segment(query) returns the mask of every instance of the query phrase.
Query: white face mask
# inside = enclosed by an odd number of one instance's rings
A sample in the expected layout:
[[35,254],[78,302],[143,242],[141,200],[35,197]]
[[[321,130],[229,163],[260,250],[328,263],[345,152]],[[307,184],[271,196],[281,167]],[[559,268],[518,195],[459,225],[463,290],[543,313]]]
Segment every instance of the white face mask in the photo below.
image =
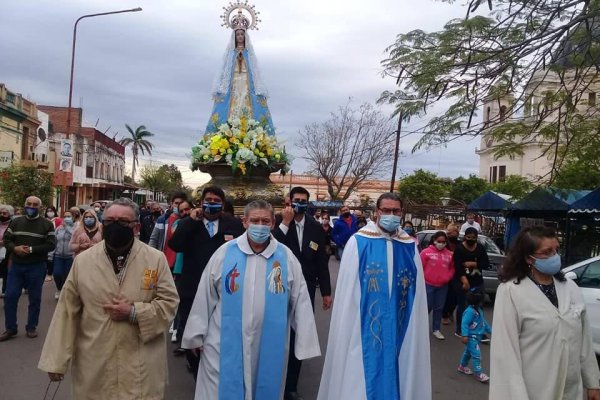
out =
[[441,251],[442,250],[446,247],[446,243],[442,243],[436,242],[435,245],[436,248]]

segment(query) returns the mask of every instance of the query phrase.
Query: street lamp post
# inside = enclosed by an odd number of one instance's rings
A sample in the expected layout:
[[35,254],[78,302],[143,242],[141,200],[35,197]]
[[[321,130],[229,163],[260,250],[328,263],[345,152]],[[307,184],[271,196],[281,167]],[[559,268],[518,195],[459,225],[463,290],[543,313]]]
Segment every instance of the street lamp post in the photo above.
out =
[[[71,127],[72,98],[74,75],[74,66],[76,43],[77,26],[82,19],[100,16],[143,11],[141,7],[138,8],[107,12],[84,15],[78,18],[74,24],[72,46],[72,52],[70,72],[69,97],[68,100],[67,119],[66,139],[69,139]],[[62,179],[61,200],[62,212],[66,211],[67,203],[66,182],[67,176],[66,172],[62,170]]]
[[404,112],[400,111],[398,125],[396,133],[396,137],[394,158],[391,181],[390,184],[390,192],[394,192],[395,181],[396,177],[396,173],[399,155],[399,147],[401,134],[401,130],[403,117],[403,113]]

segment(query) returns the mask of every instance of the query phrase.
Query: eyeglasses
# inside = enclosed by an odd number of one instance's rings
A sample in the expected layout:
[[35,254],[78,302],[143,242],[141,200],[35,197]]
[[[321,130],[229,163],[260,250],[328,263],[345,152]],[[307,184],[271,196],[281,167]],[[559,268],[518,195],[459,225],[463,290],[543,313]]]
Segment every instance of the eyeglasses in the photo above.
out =
[[132,221],[128,220],[122,220],[116,219],[118,220],[109,219],[105,219],[104,221],[103,219],[103,224],[107,226],[113,224],[113,223],[117,223],[122,226],[124,227],[128,227],[132,224],[137,223],[136,219]]
[[381,214],[387,215],[392,214],[397,215],[401,215],[402,211],[402,209],[400,208],[392,208],[394,209],[388,208],[379,208],[379,210],[383,213]]

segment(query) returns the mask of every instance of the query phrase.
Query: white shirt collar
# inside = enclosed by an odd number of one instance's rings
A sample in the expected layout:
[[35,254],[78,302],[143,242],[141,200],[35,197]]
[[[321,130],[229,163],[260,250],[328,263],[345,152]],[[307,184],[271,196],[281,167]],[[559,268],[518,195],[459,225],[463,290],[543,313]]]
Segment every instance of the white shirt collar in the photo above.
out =
[[298,221],[294,220],[296,225],[301,227],[302,228],[303,228],[306,220],[306,216],[304,214],[302,218],[300,221]]

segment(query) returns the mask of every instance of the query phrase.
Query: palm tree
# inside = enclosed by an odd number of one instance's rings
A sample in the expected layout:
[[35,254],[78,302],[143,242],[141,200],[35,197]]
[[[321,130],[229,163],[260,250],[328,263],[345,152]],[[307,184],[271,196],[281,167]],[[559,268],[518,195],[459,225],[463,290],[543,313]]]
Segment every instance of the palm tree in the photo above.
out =
[[138,156],[139,150],[144,156],[146,152],[150,155],[153,148],[153,145],[147,138],[154,136],[154,134],[146,130],[146,126],[142,125],[133,130],[130,126],[126,124],[126,128],[131,136],[122,139],[118,142],[125,147],[130,146],[133,156],[132,179],[135,183],[136,166],[139,165]]

